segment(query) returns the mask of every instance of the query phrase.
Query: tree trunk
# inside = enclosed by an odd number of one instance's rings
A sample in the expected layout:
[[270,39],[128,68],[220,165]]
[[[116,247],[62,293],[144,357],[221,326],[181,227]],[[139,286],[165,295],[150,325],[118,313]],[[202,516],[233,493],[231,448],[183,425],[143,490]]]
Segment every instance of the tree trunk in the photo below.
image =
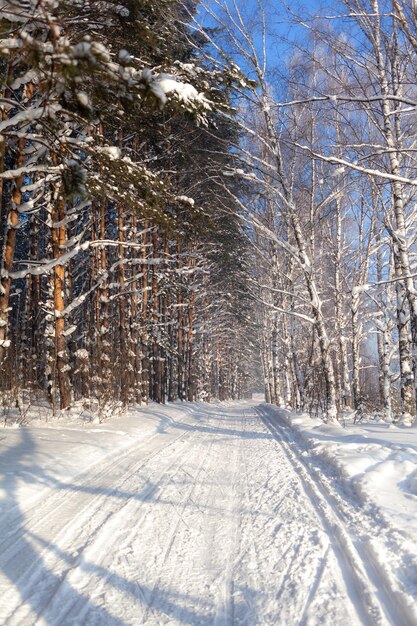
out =
[[[55,350],[56,368],[60,398],[60,408],[65,409],[69,408],[71,404],[71,389],[69,376],[68,372],[69,368],[65,333],[65,319],[64,315],[65,305],[64,299],[65,281],[65,265],[58,264],[53,267],[53,294],[55,317]],[[63,198],[59,195],[51,214],[52,224],[52,251],[54,260],[58,260],[61,256],[66,240],[66,229],[62,222],[65,216],[65,203]],[[60,227],[53,227],[56,222],[61,222]]]
[[[9,317],[10,297],[12,281],[9,275],[13,268],[17,234],[17,230],[19,226],[19,217],[18,208],[22,201],[21,188],[23,184],[23,176],[18,176],[15,180],[9,209],[7,215],[5,241],[3,253],[0,283],[0,368],[1,368],[11,341],[9,337]],[[16,169],[23,166],[25,159],[24,148],[25,150],[25,139],[18,139],[18,153],[16,161]]]
[[360,299],[359,292],[354,288],[352,292],[351,307],[352,337],[352,383],[353,405],[355,412],[355,422],[362,416],[363,409],[360,387],[360,325],[358,313],[359,313],[359,303]]

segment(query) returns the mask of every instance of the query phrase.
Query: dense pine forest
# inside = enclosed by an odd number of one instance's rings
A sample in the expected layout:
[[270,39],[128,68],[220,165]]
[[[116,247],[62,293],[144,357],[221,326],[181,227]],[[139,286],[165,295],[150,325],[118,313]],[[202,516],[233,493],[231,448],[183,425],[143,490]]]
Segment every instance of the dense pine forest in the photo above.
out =
[[23,417],[29,406],[46,401],[56,413],[80,403],[103,416],[118,406],[179,400],[240,399],[262,389],[268,402],[336,420],[352,411],[358,421],[365,413],[378,413],[388,420],[413,420],[416,413],[417,372],[416,203],[415,129],[416,125],[417,13],[411,0],[341,0],[323,8],[313,3],[300,10],[270,2],[146,0],[88,1],[66,0],[0,1],[0,74],[1,78],[0,209],[1,284],[0,293],[0,394],[3,411],[17,406]]
[[0,309],[1,392],[4,403],[32,401],[45,393],[51,404],[66,410],[75,400],[95,401],[103,411],[119,402],[124,404],[181,399],[237,397],[247,391],[251,352],[247,318],[248,298],[242,288],[249,265],[249,253],[233,200],[223,199],[218,182],[233,160],[229,147],[237,134],[234,125],[220,116],[229,109],[232,86],[240,76],[220,70],[203,57],[204,39],[188,28],[194,6],[170,0],[163,2],[2,2],[2,104],[1,185],[2,263]]

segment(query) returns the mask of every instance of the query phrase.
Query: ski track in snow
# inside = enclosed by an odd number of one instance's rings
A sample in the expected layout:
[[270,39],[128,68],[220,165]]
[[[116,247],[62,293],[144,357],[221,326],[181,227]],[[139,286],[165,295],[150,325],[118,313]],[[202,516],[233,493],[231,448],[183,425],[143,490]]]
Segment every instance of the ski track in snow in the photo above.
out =
[[39,496],[26,507],[10,506],[0,545],[0,624],[7,626],[160,625],[358,626],[417,625],[412,599],[391,579],[366,538],[374,535],[376,522],[307,462],[292,430],[266,407],[247,402],[206,408],[204,418],[166,424],[163,430],[108,457],[67,481],[46,477]]
[[327,480],[313,467],[305,462],[294,439],[294,433],[283,423],[279,423],[264,410],[257,409],[264,423],[274,436],[301,479],[306,494],[316,510],[329,534],[333,537],[333,548],[337,557],[348,589],[349,589],[355,605],[362,608],[364,622],[372,624],[417,624],[417,617],[414,600],[407,603],[405,596],[398,597],[398,589],[387,587],[388,571],[384,571],[367,544],[371,542],[375,531],[375,519],[369,517],[352,502],[344,502],[339,492],[332,485],[331,480]]

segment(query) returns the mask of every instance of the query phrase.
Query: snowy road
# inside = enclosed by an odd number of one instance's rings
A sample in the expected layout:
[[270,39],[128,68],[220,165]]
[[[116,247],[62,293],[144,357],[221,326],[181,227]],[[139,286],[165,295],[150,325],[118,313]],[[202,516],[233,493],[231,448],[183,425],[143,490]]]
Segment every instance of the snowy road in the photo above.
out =
[[[4,453],[3,467],[7,468],[7,458],[18,467],[15,472],[5,472],[8,496],[2,502],[0,549],[0,624],[9,625],[172,625],[301,625],[326,624],[336,626],[406,625],[415,623],[374,563],[362,541],[373,521],[329,482],[310,471],[290,428],[280,421],[264,406],[244,402],[228,406],[186,405],[172,417],[162,414],[158,429],[145,431],[141,438],[115,439],[115,448],[84,460],[87,430],[59,445],[64,459],[72,459],[72,477],[54,471],[57,430],[20,428]],[[90,432],[89,448],[99,447],[99,433]],[[33,469],[30,465],[41,449],[43,464]],[[112,433],[103,426],[101,433],[111,442]],[[22,491],[21,482],[26,481],[29,491]],[[80,455],[79,472],[73,459]]]

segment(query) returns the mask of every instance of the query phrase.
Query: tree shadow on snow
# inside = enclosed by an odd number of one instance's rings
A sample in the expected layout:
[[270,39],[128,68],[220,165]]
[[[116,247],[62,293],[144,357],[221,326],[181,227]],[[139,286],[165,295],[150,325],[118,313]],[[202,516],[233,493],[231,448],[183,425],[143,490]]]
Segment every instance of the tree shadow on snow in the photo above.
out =
[[[152,587],[126,578],[99,565],[83,559],[78,566],[83,573],[104,580],[114,589],[126,596],[126,603],[136,599],[142,602],[143,607],[134,624],[138,626],[146,623],[151,616],[157,619],[157,614],[162,614],[174,619],[181,624],[192,626],[212,626],[216,622],[219,626],[230,622],[230,618],[223,621],[219,616],[215,621],[216,605],[206,600],[204,604],[209,608],[208,614],[198,607],[204,602],[199,598],[191,595],[164,589],[157,584]],[[70,564],[72,560],[70,555],[40,538],[32,536],[45,550],[53,551],[56,556]],[[106,622],[101,607],[91,607],[87,609],[94,612],[95,623],[100,625],[114,622]],[[248,615],[248,605],[241,600],[233,606],[233,614]],[[66,616],[68,620],[76,620],[79,615],[79,609],[76,604],[71,606]],[[251,600],[256,597],[257,592],[246,586],[244,592]],[[252,612],[253,623],[257,623]],[[87,611],[82,612],[87,619]]]
[[[92,496],[105,495],[126,500],[136,499],[147,500],[156,486],[148,483],[139,494],[114,489],[72,484],[55,479],[34,464],[36,456],[36,446],[29,429],[23,427],[19,429],[20,441],[5,451],[0,458],[0,493],[4,494],[0,502],[0,572],[10,583],[10,593],[0,598],[0,622],[5,623],[10,617],[7,603],[13,602],[16,606],[13,613],[13,623],[30,624],[42,623],[46,625],[57,626],[90,624],[118,626],[138,626],[154,613],[167,615],[183,624],[207,626],[213,624],[216,611],[215,602],[182,594],[159,587],[157,582],[152,588],[128,579],[86,559],[82,547],[79,553],[65,550],[41,536],[40,527],[47,537],[48,529],[43,525],[48,523],[48,517],[40,518],[33,523],[31,529],[27,528],[24,512],[20,508],[17,492],[20,480],[47,485],[64,491],[64,495],[81,491]],[[140,603],[142,615],[127,624],[99,602],[101,598],[90,597],[73,586],[68,577],[69,572],[75,572],[88,581],[93,577],[119,593],[127,596],[124,601],[128,603],[134,598]],[[54,528],[55,533],[62,531],[68,522],[61,528]],[[241,611],[248,610],[243,606],[235,607]],[[30,508],[36,511],[36,504]],[[13,591],[19,596],[14,598]]]
[[[19,430],[22,440],[2,454],[1,462],[3,467],[9,467],[14,469],[0,474],[0,486],[3,497],[0,501],[2,517],[0,524],[2,539],[0,546],[0,571],[10,582],[11,589],[17,591],[20,597],[18,603],[20,607],[25,607],[25,611],[16,609],[13,614],[15,620],[22,624],[34,623],[29,614],[36,616],[36,621],[42,617],[45,624],[59,624],[45,620],[44,614],[54,595],[65,581],[61,574],[55,573],[48,568],[42,556],[32,545],[31,536],[26,529],[24,516],[19,507],[16,491],[18,476],[30,470],[36,450],[35,444],[27,428],[23,427]],[[89,598],[70,587],[67,591],[68,603],[81,605],[89,607]],[[104,610],[103,616],[109,624],[124,626],[123,622]],[[5,610],[12,597],[11,593],[0,598],[0,617]]]

